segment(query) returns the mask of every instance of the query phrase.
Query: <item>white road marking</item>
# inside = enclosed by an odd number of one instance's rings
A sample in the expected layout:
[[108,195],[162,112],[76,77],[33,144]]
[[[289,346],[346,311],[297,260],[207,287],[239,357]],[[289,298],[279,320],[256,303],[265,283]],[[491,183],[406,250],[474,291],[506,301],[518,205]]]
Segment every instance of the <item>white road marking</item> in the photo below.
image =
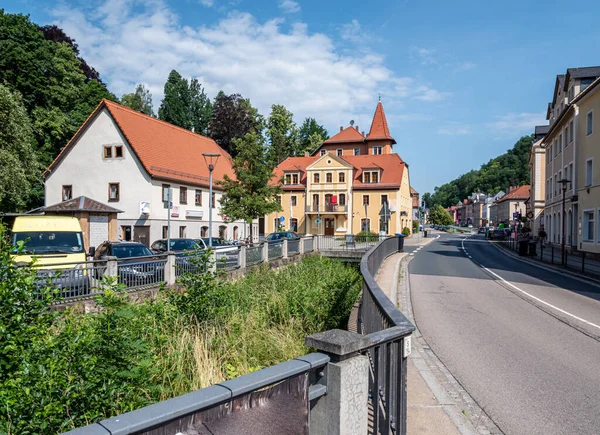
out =
[[[505,284],[527,296],[532,299],[549,307],[561,313],[579,321],[593,327],[600,329],[600,326],[575,315],[564,310],[541,299],[535,296],[534,296],[518,287],[506,280],[502,277],[484,266],[474,261],[477,264],[492,275]],[[466,250],[464,247],[464,241],[469,237],[465,237],[465,238],[461,240],[461,244],[462,248]]]

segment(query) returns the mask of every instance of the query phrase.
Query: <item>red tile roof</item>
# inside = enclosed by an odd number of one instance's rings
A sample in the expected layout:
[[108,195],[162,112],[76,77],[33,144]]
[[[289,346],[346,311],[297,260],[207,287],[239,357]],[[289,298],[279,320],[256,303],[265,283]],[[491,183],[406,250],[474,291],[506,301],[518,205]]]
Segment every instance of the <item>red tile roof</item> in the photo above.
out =
[[42,208],[46,212],[91,212],[114,213],[122,213],[122,211],[84,196],[80,196],[60,203],[44,207]]
[[391,135],[389,129],[383,106],[381,102],[379,102],[376,109],[371,126],[370,130],[366,138],[369,140],[386,139],[391,140],[394,145],[396,142]]
[[[336,158],[342,159],[354,167],[353,189],[395,189],[399,188],[401,183],[405,164],[398,154],[389,154],[385,155],[345,156]],[[304,190],[306,185],[306,168],[322,156],[312,156],[310,157],[290,157],[285,160],[274,169],[274,175],[270,182],[276,184],[283,176],[285,172],[294,171],[301,171],[300,181],[301,185],[285,185],[281,187],[285,190]],[[363,184],[361,181],[363,169],[381,169],[379,184]]]
[[106,108],[110,114],[145,169],[154,178],[191,184],[208,185],[209,173],[206,163],[202,154],[208,152],[221,154],[213,173],[215,181],[222,180],[225,174],[235,179],[231,156],[211,139],[149,116],[107,100],[102,101],[49,167],[45,174],[52,171],[85,130],[91,121],[102,109]]
[[498,203],[503,202],[509,200],[524,200],[530,198],[530,185],[524,185],[514,189],[496,201]]
[[341,143],[351,143],[364,142],[364,138],[361,133],[357,129],[358,127],[349,126],[330,138],[324,142],[324,144]]
[[410,194],[413,195],[419,195],[419,194],[411,185],[410,187]]

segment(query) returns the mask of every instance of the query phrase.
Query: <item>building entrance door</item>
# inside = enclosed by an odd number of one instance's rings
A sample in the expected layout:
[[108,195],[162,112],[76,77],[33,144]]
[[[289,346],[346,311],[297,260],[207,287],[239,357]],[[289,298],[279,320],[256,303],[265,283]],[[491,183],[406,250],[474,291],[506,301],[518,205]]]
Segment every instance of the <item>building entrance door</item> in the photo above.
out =
[[142,243],[147,246],[151,245],[150,244],[149,241],[150,227],[148,226],[135,226],[134,229],[134,241],[141,243]]
[[325,225],[325,229],[324,234],[327,235],[333,236],[335,231],[334,224],[336,219],[332,218],[325,218],[324,221]]

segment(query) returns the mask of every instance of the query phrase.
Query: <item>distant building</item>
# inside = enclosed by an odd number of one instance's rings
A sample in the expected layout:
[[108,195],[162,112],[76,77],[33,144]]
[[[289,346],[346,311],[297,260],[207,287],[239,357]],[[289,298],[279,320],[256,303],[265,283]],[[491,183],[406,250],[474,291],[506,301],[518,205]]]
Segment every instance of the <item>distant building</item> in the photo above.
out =
[[534,134],[534,142],[531,149],[529,159],[529,165],[531,185],[530,196],[527,212],[527,218],[534,235],[537,235],[544,224],[545,188],[545,182],[546,178],[545,174],[546,166],[544,162],[545,158],[545,149],[541,146],[544,138],[549,130],[549,126],[536,126]]
[[419,198],[419,194],[411,185],[410,189],[410,193],[412,201],[412,217],[413,221],[419,221],[420,217],[420,210],[419,212],[420,205]]
[[526,204],[525,202],[529,200],[529,196],[530,186],[528,185],[518,187],[516,186],[511,186],[507,194],[503,196],[495,202],[496,209],[494,210],[496,223],[494,227],[501,223],[508,225],[513,225],[515,222],[514,213],[520,213],[521,216],[525,216],[526,212]]

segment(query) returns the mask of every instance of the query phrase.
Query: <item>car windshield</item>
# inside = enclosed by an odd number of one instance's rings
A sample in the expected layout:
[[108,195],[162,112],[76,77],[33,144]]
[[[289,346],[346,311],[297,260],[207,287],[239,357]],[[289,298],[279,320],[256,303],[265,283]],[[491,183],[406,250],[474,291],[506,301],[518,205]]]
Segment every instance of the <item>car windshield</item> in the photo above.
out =
[[[231,243],[221,238],[212,238],[212,246],[227,246],[231,245]],[[209,246],[209,238],[204,238],[202,239],[206,245],[207,246]]]
[[199,247],[198,246],[193,240],[189,239],[182,239],[178,240],[171,240],[170,245],[170,250],[175,251],[191,250],[195,250]]
[[140,257],[149,256],[153,255],[149,248],[143,245],[122,245],[118,246],[113,246],[113,256],[120,258],[125,258]]
[[13,234],[13,244],[15,248],[13,252],[17,252],[16,246],[18,242],[24,242],[24,251],[21,253],[38,255],[45,254],[57,254],[61,253],[68,254],[84,252],[81,232],[17,232]]

